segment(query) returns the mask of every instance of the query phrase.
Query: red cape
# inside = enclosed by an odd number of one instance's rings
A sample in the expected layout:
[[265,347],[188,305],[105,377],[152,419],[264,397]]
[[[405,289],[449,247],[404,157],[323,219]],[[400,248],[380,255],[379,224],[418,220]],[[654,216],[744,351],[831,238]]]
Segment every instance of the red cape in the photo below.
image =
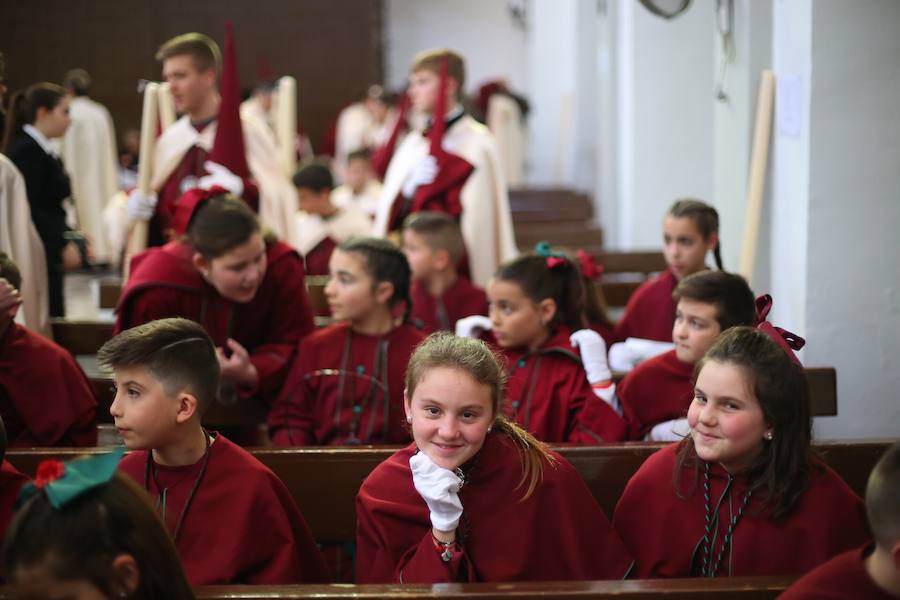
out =
[[22,486],[29,481],[29,477],[16,470],[8,461],[3,460],[0,469],[0,536],[5,537],[7,530],[12,519],[16,503]]
[[[279,584],[324,582],[327,578],[326,567],[304,520],[286,487],[276,475],[246,451],[219,434],[210,448],[206,471],[185,516],[176,546],[191,585],[226,584]],[[157,480],[167,491],[165,524],[172,534],[201,468],[201,462],[183,467],[157,467]],[[148,451],[135,451],[122,458],[119,469],[147,489],[155,501],[160,491],[152,476],[145,482]]]
[[626,574],[632,559],[610,526],[605,515],[571,464],[555,453],[557,465],[544,464],[543,477],[528,500],[519,501],[523,492],[519,485],[522,473],[519,450],[504,433],[496,432],[488,435],[481,451],[463,467],[468,479],[459,496],[464,509],[458,532],[462,548],[449,563],[444,563],[434,549],[428,508],[414,487],[408,460],[417,449],[414,444],[398,452],[377,467],[364,482],[357,498],[357,583],[421,582],[485,581],[489,582],[620,579]]
[[95,446],[97,441],[96,420],[97,403],[88,379],[71,355],[57,344],[13,322],[0,340],[0,407],[7,430],[10,446],[21,447],[78,446]]
[[459,275],[456,281],[438,298],[434,297],[420,281],[413,281],[410,290],[413,305],[411,315],[412,319],[421,322],[425,331],[430,332],[441,330],[454,331],[456,321],[467,316],[476,315],[487,315],[488,303],[484,290],[473,285],[469,279]]
[[778,599],[783,600],[896,600],[895,596],[890,595],[878,586],[865,570],[864,559],[871,553],[872,547],[851,550],[837,556],[816,568],[791,585]]
[[623,316],[614,328],[612,342],[619,342],[631,337],[668,342],[672,342],[672,332],[676,307],[672,294],[678,282],[670,270],[666,270],[655,278],[642,284],[629,299]]
[[[346,322],[318,330],[302,340],[282,391],[268,417],[269,434],[275,446],[371,444],[396,444],[409,442],[403,406],[404,375],[411,355],[416,345],[424,339],[424,334],[410,325],[401,325],[382,336],[370,336],[353,333]],[[376,370],[376,356],[379,346],[387,353],[387,364]],[[336,374],[343,362],[346,366],[345,384],[342,401],[340,391],[341,377]],[[372,383],[372,376],[387,387],[387,395],[381,387]],[[358,414],[358,424],[355,434],[351,436],[351,427]],[[360,406],[359,413],[353,411],[354,405]],[[335,373],[321,373],[324,369]]]
[[506,349],[502,351],[507,361],[509,376],[506,392],[505,414],[544,442],[555,443],[568,441],[589,444],[624,440],[626,436],[626,423],[615,411],[593,393],[580,359],[580,354],[569,342],[570,330],[561,326],[536,352],[523,349]]
[[217,346],[224,346],[227,338],[231,337],[246,348],[260,376],[257,389],[239,389],[243,396],[259,395],[270,401],[280,389],[298,341],[314,329],[312,313],[305,285],[305,274],[301,257],[289,246],[281,242],[272,243],[267,250],[267,270],[256,296],[246,304],[234,303],[224,298],[202,278],[191,261],[193,251],[186,243],[173,242],[159,248],[152,248],[134,257],[130,277],[123,290],[117,310],[116,332],[157,319],[177,316],[192,319],[202,324]]
[[685,417],[693,398],[694,390],[692,380],[694,365],[680,361],[674,349],[639,364],[637,368],[626,375],[619,385],[617,391],[629,429],[629,439],[642,440],[654,425],[666,421]]
[[[862,501],[834,471],[822,464],[823,472],[811,474],[811,483],[788,516],[778,523],[770,519],[768,510],[759,511],[759,493],[753,496],[733,532],[731,551],[725,553],[716,576],[800,575],[840,553],[863,544],[870,538]],[[613,523],[626,546],[635,556],[635,576],[641,578],[694,576],[692,558],[696,552],[696,564],[700,565],[700,542],[703,537],[705,516],[702,472],[696,486],[692,487],[692,471],[685,470],[681,484],[683,497],[677,497],[673,482],[677,443],[673,443],[653,454],[630,480],[617,505]],[[738,475],[734,481],[731,492],[721,503],[719,541],[732,515],[736,515],[748,483]],[[714,506],[725,490],[727,473],[717,464],[711,466],[711,497]]]

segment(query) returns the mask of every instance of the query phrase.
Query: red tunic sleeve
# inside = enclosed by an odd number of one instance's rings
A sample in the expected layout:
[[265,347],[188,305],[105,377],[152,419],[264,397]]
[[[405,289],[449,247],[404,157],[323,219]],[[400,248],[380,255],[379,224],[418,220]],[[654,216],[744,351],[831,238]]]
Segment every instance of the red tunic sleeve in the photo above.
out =
[[865,568],[865,559],[874,550],[871,546],[851,550],[837,556],[813,570],[798,580],[779,596],[779,600],[896,600],[896,596],[891,595],[877,585]]
[[634,370],[627,374],[618,387],[617,392],[629,430],[629,439],[642,440],[656,424],[670,420],[685,417],[692,400],[694,391],[692,381],[694,365],[680,362],[674,349],[642,363]]

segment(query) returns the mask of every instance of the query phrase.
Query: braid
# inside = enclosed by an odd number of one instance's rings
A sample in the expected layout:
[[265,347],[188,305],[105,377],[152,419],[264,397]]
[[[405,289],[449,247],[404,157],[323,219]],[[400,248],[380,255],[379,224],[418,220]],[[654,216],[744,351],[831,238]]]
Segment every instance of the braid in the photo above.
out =
[[356,253],[362,257],[365,271],[372,278],[375,285],[382,282],[390,282],[393,286],[393,293],[388,304],[393,307],[399,302],[405,302],[403,322],[407,322],[411,313],[412,303],[410,291],[411,271],[405,255],[399,247],[384,239],[372,238],[354,238],[341,243],[338,247],[341,251]]

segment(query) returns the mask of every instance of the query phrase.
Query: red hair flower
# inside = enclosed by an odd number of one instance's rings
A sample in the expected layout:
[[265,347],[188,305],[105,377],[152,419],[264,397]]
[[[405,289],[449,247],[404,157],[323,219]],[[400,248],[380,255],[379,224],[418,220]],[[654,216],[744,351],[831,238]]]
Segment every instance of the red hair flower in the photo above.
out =
[[582,275],[587,278],[593,280],[597,279],[604,273],[604,267],[602,264],[598,264],[593,254],[582,249],[578,249],[576,253]]
[[565,258],[556,256],[546,257],[546,263],[549,269],[553,269],[557,267],[565,264]]
[[60,460],[43,460],[38,467],[34,483],[35,487],[42,489],[48,484],[62,477],[65,473],[65,466]]

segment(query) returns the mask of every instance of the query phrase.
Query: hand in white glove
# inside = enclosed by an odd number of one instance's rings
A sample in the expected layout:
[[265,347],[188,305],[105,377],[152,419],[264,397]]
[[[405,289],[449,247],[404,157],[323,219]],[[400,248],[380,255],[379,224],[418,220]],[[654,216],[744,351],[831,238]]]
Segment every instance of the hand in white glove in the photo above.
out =
[[679,418],[660,423],[654,426],[644,439],[648,441],[679,441],[690,434],[690,427],[686,418]]
[[429,154],[417,163],[403,185],[401,192],[405,198],[412,198],[418,187],[432,183],[436,177],[438,172],[438,165],[435,157]]
[[607,362],[605,341],[598,333],[590,329],[581,329],[570,335],[570,344],[579,349],[583,365],[586,372],[588,381],[592,384],[612,380],[612,375]]
[[448,532],[455,531],[463,512],[463,508],[458,494],[462,481],[454,472],[436,465],[425,453],[420,451],[412,456],[409,461],[413,477],[414,486],[425,501],[429,509],[433,528],[439,531]]
[[200,178],[198,182],[198,187],[208,190],[214,186],[218,186],[223,188],[235,195],[240,196],[244,190],[243,180],[238,176],[233,173],[226,167],[212,161],[206,161],[203,166],[210,174]]
[[484,331],[491,330],[492,326],[490,318],[482,315],[472,315],[458,320],[455,325],[455,334],[460,337],[472,338],[476,338]]
[[131,219],[148,221],[153,217],[158,200],[157,193],[144,194],[140,189],[136,188],[129,193],[127,204],[127,209],[128,215]]

